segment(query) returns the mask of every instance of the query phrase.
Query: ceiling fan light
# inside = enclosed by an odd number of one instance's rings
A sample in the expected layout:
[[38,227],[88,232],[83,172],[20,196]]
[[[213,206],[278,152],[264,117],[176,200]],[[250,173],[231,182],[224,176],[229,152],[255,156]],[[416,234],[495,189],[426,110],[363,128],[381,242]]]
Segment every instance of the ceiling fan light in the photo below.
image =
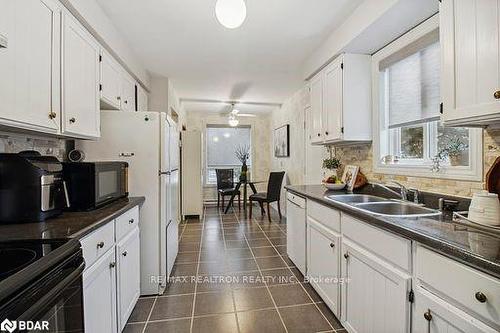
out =
[[234,127],[238,126],[239,122],[239,120],[235,118],[231,118],[228,120],[228,124],[232,127]]
[[215,8],[216,17],[220,24],[229,29],[234,29],[240,27],[246,19],[247,12],[246,5],[244,0],[217,0]]

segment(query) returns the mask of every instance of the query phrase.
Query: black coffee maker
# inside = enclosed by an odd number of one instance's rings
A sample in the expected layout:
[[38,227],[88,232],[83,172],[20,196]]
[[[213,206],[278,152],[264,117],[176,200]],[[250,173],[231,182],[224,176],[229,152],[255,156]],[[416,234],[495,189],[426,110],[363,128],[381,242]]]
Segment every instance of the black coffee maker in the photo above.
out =
[[16,154],[0,153],[0,224],[15,223],[42,222],[61,213],[69,204],[66,187],[63,179],[61,162],[53,156],[43,156],[35,151],[26,151]]

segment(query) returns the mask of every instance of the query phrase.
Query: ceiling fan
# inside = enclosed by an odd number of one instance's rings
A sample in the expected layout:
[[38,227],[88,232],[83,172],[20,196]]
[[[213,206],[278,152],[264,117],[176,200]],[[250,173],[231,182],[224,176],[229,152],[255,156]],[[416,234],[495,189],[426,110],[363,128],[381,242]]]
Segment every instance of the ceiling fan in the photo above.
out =
[[231,108],[229,112],[225,112],[221,114],[223,115],[227,115],[228,117],[228,122],[231,127],[235,127],[238,126],[239,122],[238,117],[256,117],[256,115],[254,114],[244,113],[240,113],[240,111],[239,110],[235,108],[235,104],[231,102]]

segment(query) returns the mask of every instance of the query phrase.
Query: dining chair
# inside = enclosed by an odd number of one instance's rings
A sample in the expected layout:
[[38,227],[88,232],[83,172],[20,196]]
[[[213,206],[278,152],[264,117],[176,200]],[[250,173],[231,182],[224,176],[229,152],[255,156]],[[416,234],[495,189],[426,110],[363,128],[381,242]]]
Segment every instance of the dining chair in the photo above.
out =
[[266,203],[267,205],[267,213],[269,222],[271,222],[270,203],[277,202],[278,213],[281,221],[282,217],[280,203],[281,191],[281,187],[285,172],[271,172],[269,176],[268,184],[267,188],[267,192],[260,192],[250,195],[249,199],[250,203],[250,208],[249,217],[252,218],[252,205],[253,201],[258,202],[261,208],[261,213],[264,214],[263,204]]
[[234,169],[216,169],[217,187],[217,195],[218,193],[217,202],[217,206],[219,209],[221,199],[222,197],[222,207],[225,208],[225,196],[231,196],[234,194],[238,196],[238,208],[241,209],[240,192],[239,190],[236,190],[234,182]]

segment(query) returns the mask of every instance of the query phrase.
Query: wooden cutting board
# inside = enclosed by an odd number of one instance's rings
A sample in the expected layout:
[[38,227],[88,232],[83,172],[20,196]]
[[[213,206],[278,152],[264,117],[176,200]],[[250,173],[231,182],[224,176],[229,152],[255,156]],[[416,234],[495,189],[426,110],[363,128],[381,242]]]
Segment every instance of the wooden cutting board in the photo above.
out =
[[500,198],[500,156],[498,156],[492,166],[489,170],[486,176],[486,186],[487,190],[491,193],[495,193],[499,194],[499,200]]

